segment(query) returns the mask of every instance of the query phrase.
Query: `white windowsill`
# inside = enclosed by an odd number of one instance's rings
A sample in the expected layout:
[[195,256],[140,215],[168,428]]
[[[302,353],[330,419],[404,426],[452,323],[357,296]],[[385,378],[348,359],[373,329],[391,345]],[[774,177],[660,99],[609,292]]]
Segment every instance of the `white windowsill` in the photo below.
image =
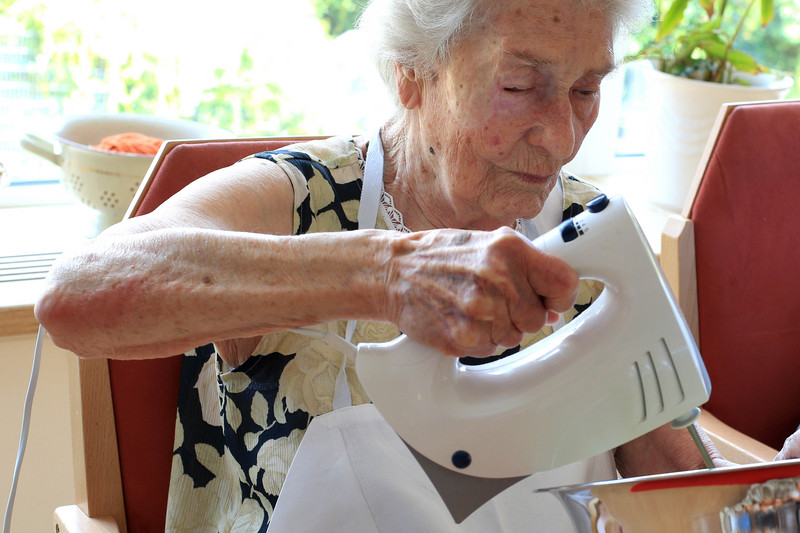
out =
[[62,251],[87,239],[98,234],[97,215],[95,211],[76,202],[67,203],[31,206],[9,207],[0,208],[0,226],[8,230],[0,233],[0,248],[3,256],[43,252]]
[[50,205],[0,208],[0,296],[0,336],[28,334],[36,331],[37,324],[33,315],[33,306],[43,287],[45,271],[56,255],[82,242],[98,233],[96,211],[75,202],[61,203]]

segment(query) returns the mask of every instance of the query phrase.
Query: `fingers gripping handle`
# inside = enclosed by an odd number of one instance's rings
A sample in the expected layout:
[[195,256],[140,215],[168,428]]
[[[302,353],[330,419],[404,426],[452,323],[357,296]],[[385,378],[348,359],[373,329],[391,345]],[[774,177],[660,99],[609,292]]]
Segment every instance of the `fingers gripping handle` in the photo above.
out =
[[[642,424],[630,431],[632,416],[627,385],[620,394],[606,395],[609,381],[620,380],[629,367],[630,333],[648,329],[647,324],[631,323],[643,320],[641,310],[635,307],[643,298],[649,306],[664,296],[647,242],[623,199],[600,197],[578,216],[534,241],[535,246],[566,261],[584,278],[595,278],[605,283],[605,291],[585,312],[555,333],[515,354],[484,365],[468,366],[403,336],[385,344],[359,344],[355,367],[370,399],[401,437],[416,450],[440,465],[481,477],[510,477],[548,469],[594,455],[628,440],[644,429]],[[586,396],[590,396],[593,409],[612,414],[612,420],[587,415]],[[468,451],[471,459],[467,467],[457,465],[450,459],[462,451]],[[566,395],[564,391],[579,389],[580,394]],[[667,310],[663,322],[667,321],[673,312]],[[594,438],[583,438],[589,430]]]
[[[575,269],[581,278],[597,279],[605,283],[606,287],[616,287],[638,267],[635,258],[645,239],[626,203],[621,197],[609,198],[603,195],[587,203],[587,210],[533,241],[533,245],[544,252],[562,259]],[[378,345],[366,344],[359,346],[359,354],[381,355],[389,365],[407,368],[413,365],[419,365],[433,357],[440,358],[455,369],[460,365],[457,358],[443,355],[433,349],[402,336],[392,342]],[[533,347],[516,356],[505,359],[497,365],[515,366]],[[418,371],[423,373],[423,368],[419,366]]]

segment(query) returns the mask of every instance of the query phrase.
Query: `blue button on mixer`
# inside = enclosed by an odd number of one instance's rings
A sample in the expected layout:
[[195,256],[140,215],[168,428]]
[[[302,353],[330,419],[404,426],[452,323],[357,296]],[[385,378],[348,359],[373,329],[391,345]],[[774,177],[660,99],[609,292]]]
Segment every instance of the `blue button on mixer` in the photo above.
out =
[[603,194],[591,200],[586,204],[589,212],[593,213],[597,213],[602,211],[608,206],[609,202],[609,198]]
[[564,221],[559,227],[563,241],[565,242],[569,242],[576,239],[579,236],[579,232],[572,219]]

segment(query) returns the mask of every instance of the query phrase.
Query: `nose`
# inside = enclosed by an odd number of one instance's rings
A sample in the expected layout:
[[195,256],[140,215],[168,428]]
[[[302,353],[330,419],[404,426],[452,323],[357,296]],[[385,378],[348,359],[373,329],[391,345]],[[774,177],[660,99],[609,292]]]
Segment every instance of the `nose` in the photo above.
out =
[[547,98],[538,108],[533,119],[533,123],[526,133],[526,140],[530,145],[540,147],[546,150],[551,157],[561,160],[566,160],[572,156],[573,151],[577,149],[576,142],[575,122],[576,118],[568,95],[560,95]]

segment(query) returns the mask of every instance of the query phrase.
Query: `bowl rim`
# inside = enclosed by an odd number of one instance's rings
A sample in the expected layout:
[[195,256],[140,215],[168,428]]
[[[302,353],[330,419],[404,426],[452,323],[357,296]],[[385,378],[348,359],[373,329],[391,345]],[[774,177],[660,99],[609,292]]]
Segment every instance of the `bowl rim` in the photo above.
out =
[[131,158],[154,158],[156,154],[145,154],[125,152],[105,150],[99,149],[92,146],[66,139],[57,134],[55,137],[59,144],[66,145],[78,149],[101,155],[119,157],[119,156]]
[[756,483],[762,483],[769,480],[800,476],[800,459],[785,460],[761,463],[742,464],[711,469],[673,472],[668,473],[600,481],[538,489],[538,492],[560,491],[565,492],[577,492],[594,487],[614,485],[628,486],[630,492],[642,492],[669,489],[691,488],[700,486],[741,485],[750,485]]
[[[75,148],[87,150],[93,153],[138,158],[151,158],[155,155],[112,151],[97,149],[93,145],[67,138],[66,135],[78,129],[95,126],[101,127],[111,125],[119,126],[112,128],[124,130],[116,133],[104,134],[98,143],[107,136],[136,130],[138,126],[147,126],[144,130],[172,127],[176,129],[184,128],[182,132],[169,135],[156,135],[139,132],[145,135],[156,136],[164,141],[213,138],[236,137],[233,133],[218,126],[184,118],[178,118],[164,117],[139,113],[89,113],[67,116],[53,135],[54,140],[61,144]],[[193,135],[186,132],[192,128],[198,131]]]

